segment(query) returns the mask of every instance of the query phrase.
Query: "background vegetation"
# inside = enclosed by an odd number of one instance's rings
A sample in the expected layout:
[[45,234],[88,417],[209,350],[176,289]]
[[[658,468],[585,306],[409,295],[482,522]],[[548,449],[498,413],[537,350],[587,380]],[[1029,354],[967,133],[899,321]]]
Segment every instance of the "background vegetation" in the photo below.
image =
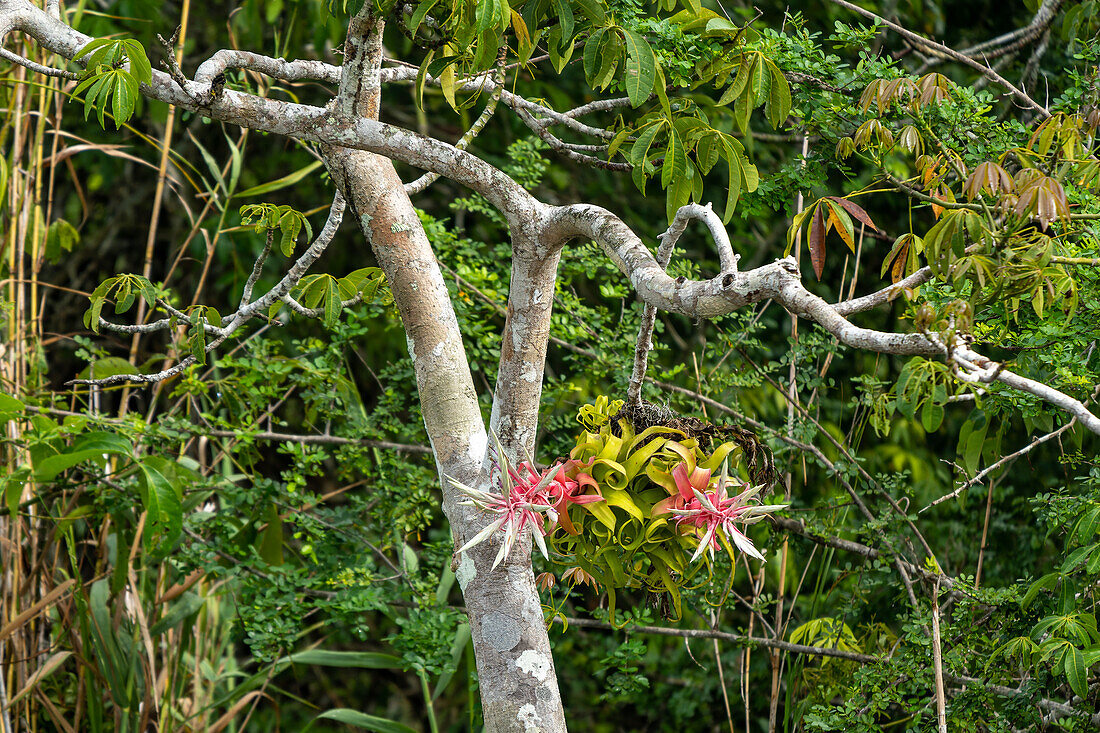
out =
[[[83,317],[97,286],[119,273],[141,274],[182,308],[199,305],[232,312],[266,236],[242,221],[241,206],[269,201],[303,211],[317,227],[332,189],[314,150],[135,99],[137,113],[117,131],[84,115],[77,83],[0,65],[2,240],[0,272],[0,420],[5,420],[0,625],[0,730],[169,730],[478,730],[477,683],[435,471],[418,409],[403,330],[384,289],[325,322],[281,316],[178,377],[149,388],[73,386],[73,378],[159,370],[188,340],[89,331]],[[1100,638],[1094,617],[1100,566],[1100,472],[1096,439],[1049,405],[1005,389],[967,387],[939,364],[839,349],[833,337],[766,304],[708,323],[661,315],[644,397],[681,413],[749,428],[769,445],[792,505],[777,525],[762,522],[752,533],[770,562],[718,559],[711,582],[684,594],[683,617],[671,622],[648,594],[619,594],[617,617],[609,624],[605,591],[538,558],[567,718],[575,730],[922,730],[936,727],[931,627],[938,624],[951,730],[1090,729],[1100,698]],[[973,70],[930,57],[830,2],[786,14],[783,3],[728,3],[738,26],[758,16],[759,46],[792,83],[792,116],[776,130],[755,114],[746,134],[727,123],[761,173],[758,189],[744,192],[728,228],[745,269],[783,255],[793,216],[822,197],[866,191],[858,200],[877,226],[814,240],[818,293],[831,302],[885,286],[895,261],[923,266],[896,238],[913,231],[928,245],[941,214],[923,201],[880,190],[883,172],[905,179],[921,173],[915,151],[884,144],[881,134],[902,136],[907,117],[890,99],[861,97],[871,81],[942,71],[951,101],[922,112],[921,144],[955,151],[968,171],[1011,150],[1027,150],[1063,186],[1075,213],[1099,217],[1092,170],[1099,16],[1092,2],[1066,3],[1036,36],[995,46],[989,63],[1052,109],[1085,119],[1076,143],[1062,128],[1033,139],[1039,119],[989,88]],[[1085,401],[1100,380],[1097,234],[1087,216],[1072,228],[1055,222],[1045,263],[1071,272],[1072,288],[1052,274],[995,272],[1001,288],[968,312],[974,337],[995,356]],[[568,248],[560,271],[537,457],[547,462],[573,448],[582,404],[625,394],[641,312],[628,282],[593,244]],[[338,62],[346,22],[315,0],[228,3],[222,13],[181,3],[123,0],[66,6],[68,22],[88,34],[136,39],[156,63],[177,22],[185,67],[223,46]],[[442,179],[414,200],[448,278],[487,414],[495,379],[511,249],[501,219],[479,198]],[[557,155],[511,115],[497,115],[477,140],[478,151],[551,201],[590,201],[618,212],[651,241],[667,227],[666,200],[653,181],[643,196],[627,174],[581,167]],[[878,2],[876,11],[956,49],[1029,26],[1037,8],[1021,2]],[[440,88],[388,90],[382,119],[452,141],[470,127],[481,101],[455,113]],[[974,294],[964,282],[936,282],[861,321],[882,330],[928,329]],[[515,72],[527,95],[567,109],[592,98],[581,58],[554,75],[547,59]],[[225,83],[272,97],[324,103],[332,90],[231,71]],[[374,264],[372,254],[349,224],[318,267],[339,277]],[[669,271],[690,277],[717,269],[709,242],[688,236]],[[670,78],[682,45],[668,22],[646,22]],[[394,27],[385,38],[390,57],[419,62],[424,53]],[[111,291],[118,310],[144,317],[140,282],[131,293]],[[930,557],[900,580],[894,554]],[[52,61],[21,37],[8,45],[42,64]],[[1012,239],[1039,248],[1049,220]],[[618,12],[643,16],[646,4],[622,1]],[[716,168],[714,192],[729,186]]]

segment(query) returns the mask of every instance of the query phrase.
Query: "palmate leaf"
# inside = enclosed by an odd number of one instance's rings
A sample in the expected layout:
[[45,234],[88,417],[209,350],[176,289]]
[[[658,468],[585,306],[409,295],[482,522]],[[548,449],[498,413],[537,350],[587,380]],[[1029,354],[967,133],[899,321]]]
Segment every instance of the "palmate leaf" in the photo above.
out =
[[[133,114],[140,96],[140,84],[152,82],[151,64],[141,44],[133,40],[119,40],[95,39],[87,44],[74,56],[74,60],[85,59],[86,67],[85,75],[74,91],[74,96],[84,93],[85,120],[95,108],[100,126],[105,128],[105,118],[109,107],[117,129],[121,127]],[[128,60],[129,68],[121,67]]]
[[916,258],[917,253],[923,249],[923,239],[911,233],[905,233],[898,237],[893,244],[891,249],[883,261],[880,274],[884,278],[888,270],[890,270],[892,283],[896,283],[915,270]]

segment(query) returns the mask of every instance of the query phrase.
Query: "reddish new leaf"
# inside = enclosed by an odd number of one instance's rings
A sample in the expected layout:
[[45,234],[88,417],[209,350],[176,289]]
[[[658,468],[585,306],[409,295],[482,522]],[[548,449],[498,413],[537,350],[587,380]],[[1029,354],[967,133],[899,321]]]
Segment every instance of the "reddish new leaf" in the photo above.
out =
[[820,281],[823,271],[825,252],[824,248],[825,222],[820,203],[816,208],[812,217],[808,241],[808,245],[813,269],[818,280]]
[[878,227],[873,222],[867,213],[863,208],[851,201],[840,197],[826,197],[831,201],[835,202],[841,206],[852,216],[862,223],[874,230],[878,231]]

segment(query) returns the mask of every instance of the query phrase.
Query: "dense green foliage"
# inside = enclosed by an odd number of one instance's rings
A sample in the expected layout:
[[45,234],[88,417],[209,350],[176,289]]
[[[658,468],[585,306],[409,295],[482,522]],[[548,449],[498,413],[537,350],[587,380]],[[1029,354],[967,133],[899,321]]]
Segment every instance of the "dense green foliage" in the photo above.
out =
[[[48,79],[5,63],[0,80],[4,242],[0,276],[3,451],[3,691],[15,729],[134,730],[478,730],[478,685],[436,472],[422,424],[402,325],[368,247],[350,224],[293,294],[317,321],[272,306],[268,322],[207,353],[207,330],[236,308],[260,252],[274,252],[254,287],[269,290],[318,227],[333,189],[311,147],[178,113],[169,139],[166,108],[136,94],[179,14],[144,0],[119,0],[70,10],[68,20],[86,34],[127,39],[98,45],[81,80]],[[784,524],[757,523],[750,534],[769,562],[721,552],[686,583],[614,582],[605,545],[557,549],[592,556],[598,580],[557,556],[536,559],[567,717],[576,731],[766,729],[821,731],[935,730],[932,606],[937,601],[950,730],[1093,729],[1085,717],[1100,706],[1100,637],[1095,618],[1100,565],[1100,442],[1051,405],[998,384],[968,384],[944,360],[904,359],[841,348],[830,334],[765,302],[709,323],[659,316],[645,399],[676,412],[752,431],[774,455]],[[501,37],[510,43],[508,87],[562,109],[621,94],[629,102],[585,119],[608,131],[603,168],[587,168],[502,111],[470,148],[547,201],[588,201],[612,208],[651,243],[683,202],[715,200],[746,270],[792,251],[809,260],[818,278],[806,283],[829,302],[876,290],[930,265],[935,279],[884,308],[853,317],[863,326],[969,340],[1016,371],[1088,402],[1100,380],[1100,243],[1096,148],[1100,9],[1091,1],[1061,9],[1046,40],[1002,54],[997,70],[1050,108],[1045,120],[964,65],[942,63],[835,5],[815,4],[786,16],[783,3],[727,8],[707,2],[433,0],[388,8],[387,51],[423,70],[416,84],[386,90],[383,120],[452,141],[468,129],[487,96],[461,91],[462,75],[496,68]],[[626,394],[642,310],[628,281],[593,243],[574,243],[560,264],[536,459],[546,464],[584,445],[581,406]],[[447,277],[486,417],[499,358],[511,252],[503,219],[483,198],[442,179],[413,201]],[[225,46],[338,63],[350,2],[245,0],[226,20],[192,6],[183,69]],[[901,25],[961,49],[1027,24],[1036,9],[1019,3],[875,3]],[[855,653],[847,659],[631,630],[633,625],[715,630]],[[271,98],[325,103],[332,90],[230,70],[224,84]],[[718,269],[710,244],[693,230],[671,259],[670,274],[697,278]],[[98,388],[69,380],[155,372],[190,354],[194,364],[158,386]],[[167,317],[168,334],[137,336],[98,329],[100,315],[121,323]],[[162,206],[151,216],[160,168],[167,180]],[[62,67],[27,43],[23,55]],[[1001,460],[1064,426],[1028,452]]]

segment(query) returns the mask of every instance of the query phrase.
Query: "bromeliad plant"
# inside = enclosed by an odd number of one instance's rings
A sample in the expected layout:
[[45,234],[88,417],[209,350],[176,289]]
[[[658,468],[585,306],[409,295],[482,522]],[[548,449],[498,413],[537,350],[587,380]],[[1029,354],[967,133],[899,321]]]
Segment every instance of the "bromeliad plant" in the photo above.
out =
[[530,459],[512,468],[497,443],[497,463],[492,474],[502,487],[500,493],[482,491],[451,480],[467,497],[466,502],[499,516],[458,551],[468,549],[503,529],[505,533],[494,567],[507,556],[518,537],[530,525],[535,542],[544,556],[588,576],[607,590],[610,612],[614,613],[617,589],[640,589],[662,595],[667,593],[677,616],[681,615],[681,592],[704,567],[710,576],[715,549],[721,547],[733,557],[735,549],[761,560],[765,558],[737,526],[754,523],[787,505],[763,505],[758,498],[764,484],[754,486],[729,470],[731,466],[742,468],[742,447],[727,441],[708,450],[685,430],[654,424],[637,433],[629,420],[618,416],[623,403],[600,396],[594,404],[583,406],[577,416],[583,427],[568,461],[557,462],[541,474]]

